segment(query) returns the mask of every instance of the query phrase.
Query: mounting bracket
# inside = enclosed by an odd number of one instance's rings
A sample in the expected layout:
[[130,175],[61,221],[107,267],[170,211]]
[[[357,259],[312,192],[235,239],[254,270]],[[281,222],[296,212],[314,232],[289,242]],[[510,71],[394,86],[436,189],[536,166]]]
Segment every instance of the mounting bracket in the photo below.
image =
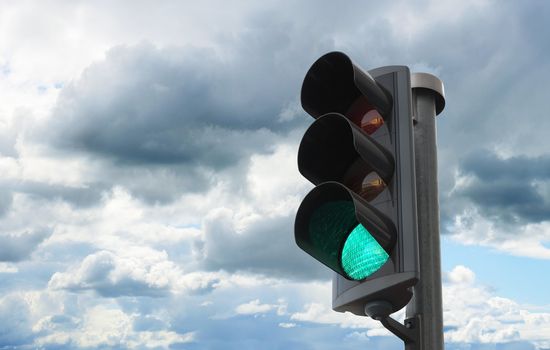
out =
[[416,315],[413,317],[405,319],[404,325],[389,316],[392,310],[391,304],[386,301],[378,300],[380,301],[371,301],[365,305],[365,314],[376,320],[380,321],[383,326],[402,340],[405,344],[405,350],[417,350],[421,349],[421,328],[420,315]]
[[385,328],[401,339],[405,344],[407,350],[413,350],[418,348],[420,337],[420,324],[419,315],[415,316],[416,317],[406,319],[404,326],[399,322],[388,316],[380,318],[379,320]]

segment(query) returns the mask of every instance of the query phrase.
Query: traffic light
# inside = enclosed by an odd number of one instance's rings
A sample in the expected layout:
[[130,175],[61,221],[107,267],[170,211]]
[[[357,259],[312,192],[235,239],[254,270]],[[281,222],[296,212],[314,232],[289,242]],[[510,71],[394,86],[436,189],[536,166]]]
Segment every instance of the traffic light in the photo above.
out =
[[365,307],[368,303],[381,301],[390,308],[386,312],[391,313],[403,308],[412,297],[411,288],[418,282],[418,253],[413,135],[413,121],[411,113],[411,90],[409,69],[404,66],[388,66],[365,71],[355,64],[343,53],[331,52],[318,59],[307,72],[301,89],[301,102],[305,111],[316,119],[306,132],[299,147],[298,158],[299,172],[316,186],[304,199],[298,210],[295,222],[295,239],[301,249],[336,272],[333,282],[333,309],[340,312],[349,311],[358,315],[365,315]]

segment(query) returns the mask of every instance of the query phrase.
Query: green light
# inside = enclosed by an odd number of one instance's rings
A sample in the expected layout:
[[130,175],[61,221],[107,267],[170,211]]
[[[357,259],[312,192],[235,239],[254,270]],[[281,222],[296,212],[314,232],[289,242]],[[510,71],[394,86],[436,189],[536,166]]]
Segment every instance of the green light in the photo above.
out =
[[350,279],[361,280],[371,275],[382,267],[390,257],[364,226],[358,223],[353,202],[340,200],[325,203],[316,209],[312,215],[309,225],[309,238],[312,255],[321,262]]
[[309,229],[310,239],[316,253],[317,258],[327,265],[334,269],[340,269],[339,255],[342,243],[346,238],[351,229],[357,225],[357,220],[355,214],[355,207],[351,201],[333,201],[325,203],[314,212],[311,218]]
[[387,253],[366,229],[363,225],[358,224],[349,235],[344,244],[341,256],[341,264],[348,277],[355,280],[361,280],[369,276],[381,268],[385,264],[389,257]]

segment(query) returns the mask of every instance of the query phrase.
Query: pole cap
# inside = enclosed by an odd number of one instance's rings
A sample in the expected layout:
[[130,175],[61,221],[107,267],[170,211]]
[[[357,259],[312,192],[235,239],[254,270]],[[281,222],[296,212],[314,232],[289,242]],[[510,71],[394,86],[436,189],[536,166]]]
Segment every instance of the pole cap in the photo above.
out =
[[440,114],[443,110],[445,106],[445,99],[444,86],[442,81],[437,77],[431,74],[427,73],[411,73],[411,88],[413,89],[418,88],[427,89],[433,92],[435,97],[436,115]]

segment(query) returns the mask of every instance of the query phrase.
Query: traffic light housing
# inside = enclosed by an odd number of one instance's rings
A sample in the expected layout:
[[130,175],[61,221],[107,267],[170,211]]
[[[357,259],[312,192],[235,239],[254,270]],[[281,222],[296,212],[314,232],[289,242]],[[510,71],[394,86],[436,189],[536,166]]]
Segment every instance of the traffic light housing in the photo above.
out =
[[416,202],[410,74],[406,66],[387,66],[366,72],[341,52],[331,52],[318,59],[308,71],[302,85],[301,100],[304,110],[317,120],[306,131],[298,152],[298,170],[316,186],[304,199],[298,210],[295,222],[295,238],[299,247],[335,272],[333,280],[333,309],[340,312],[348,311],[360,315],[365,315],[365,305],[372,301],[383,301],[391,305],[391,313],[405,306],[412,297],[411,289],[418,280],[418,249],[416,215]]

